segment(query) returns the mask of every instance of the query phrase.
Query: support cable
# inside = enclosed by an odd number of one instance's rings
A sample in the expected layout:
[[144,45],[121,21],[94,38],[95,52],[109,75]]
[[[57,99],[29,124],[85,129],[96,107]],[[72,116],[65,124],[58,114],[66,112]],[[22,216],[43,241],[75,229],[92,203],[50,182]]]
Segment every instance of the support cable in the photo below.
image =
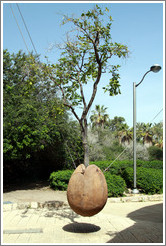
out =
[[[106,172],[118,158],[123,154],[128,147],[127,145],[124,150],[110,163],[110,165],[102,172]],[[152,121],[161,113],[163,109],[161,109],[155,116],[151,121]],[[133,142],[135,139],[132,140],[132,141]]]
[[67,146],[68,151],[73,163],[75,169],[76,169],[76,165],[72,156],[69,148],[67,142],[65,142],[66,148]]
[[160,113],[156,113],[158,114],[149,122],[151,122],[163,111],[163,107],[159,112]]

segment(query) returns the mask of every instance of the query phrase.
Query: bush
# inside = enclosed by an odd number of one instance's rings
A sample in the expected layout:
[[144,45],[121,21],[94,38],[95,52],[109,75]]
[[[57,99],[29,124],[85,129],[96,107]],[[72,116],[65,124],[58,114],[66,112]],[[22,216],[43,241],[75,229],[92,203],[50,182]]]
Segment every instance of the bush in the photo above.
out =
[[62,170],[64,171],[59,171],[51,173],[49,180],[50,184],[51,185],[49,186],[55,190],[67,190],[68,183],[72,174],[74,170]]
[[163,161],[157,160],[149,161],[145,161],[137,160],[137,166],[139,167],[150,168],[159,169],[163,169]]
[[148,148],[148,151],[150,160],[163,160],[163,150],[160,148],[156,146],[152,146]]
[[109,172],[105,172],[104,174],[105,176],[108,188],[108,197],[114,197],[123,196],[123,194],[126,188],[126,184],[123,178],[119,176],[115,175],[111,175]]
[[[133,167],[133,160],[125,160],[119,161],[121,160],[116,160],[110,167],[108,170],[111,174],[119,175],[121,176],[125,168],[129,167]],[[163,167],[163,162],[158,160],[153,161],[149,161],[137,160],[137,167],[153,168],[158,169],[162,169]],[[104,160],[105,161],[100,161],[90,162],[90,164],[94,164],[96,165],[103,171],[110,165],[112,161]]]
[[[146,168],[138,167],[137,170],[137,188],[143,190],[141,191],[145,193],[148,194],[162,193],[163,191],[163,171],[160,169]],[[127,167],[123,172],[122,176],[126,182],[127,186],[132,188],[133,186],[133,168]]]
[[115,162],[107,160],[105,161],[100,161],[90,162],[90,164],[94,164],[97,165],[103,172],[112,162],[114,162],[113,163],[108,170],[109,172],[109,173],[113,175],[113,174],[116,175],[121,175],[122,170],[129,166],[132,166],[133,164],[133,162],[131,161],[125,160],[127,161],[115,161]]
[[[125,182],[120,176],[112,175],[108,172],[105,172],[104,174],[105,176],[108,188],[108,197],[113,197],[122,196],[124,192],[126,187],[126,183]],[[74,170],[62,170],[64,171],[59,171],[51,173],[49,180],[50,184],[50,187],[55,190],[67,190],[68,183],[71,176]]]

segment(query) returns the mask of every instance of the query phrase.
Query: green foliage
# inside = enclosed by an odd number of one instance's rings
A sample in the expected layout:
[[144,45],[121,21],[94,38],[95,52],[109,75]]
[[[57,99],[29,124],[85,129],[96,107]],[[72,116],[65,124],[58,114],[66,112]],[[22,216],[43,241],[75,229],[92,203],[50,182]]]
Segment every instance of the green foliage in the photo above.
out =
[[108,190],[108,197],[114,197],[123,196],[123,194],[126,188],[126,184],[123,178],[117,175],[112,175],[108,172],[105,172],[104,174],[106,179]]
[[[50,66],[39,61],[39,57],[29,54],[27,55],[20,51],[16,54],[11,54],[6,50],[4,50],[3,59],[3,142],[4,177],[8,177],[9,172],[13,178],[17,173],[18,176],[26,174],[32,176],[29,174],[37,175],[41,174],[47,176],[52,170],[56,170],[62,168],[66,165],[70,166],[72,163],[71,154],[72,154],[74,161],[82,160],[82,145],[81,141],[80,130],[77,123],[70,120],[67,112],[57,94],[58,92],[57,88],[50,79]],[[67,141],[70,143],[69,150],[66,145]]]
[[[115,161],[112,165],[108,170],[109,171],[104,172],[104,176],[105,176],[108,188],[108,197],[114,197],[123,196],[123,194],[126,189],[126,183],[128,188],[133,188],[133,162],[127,160],[125,161]],[[162,161],[150,161],[152,162],[138,160],[137,165],[138,165],[137,170],[137,186],[143,193],[149,194],[162,193],[162,184],[163,178]],[[50,185],[53,189],[58,190],[67,190],[67,185],[72,174],[74,170],[62,170],[64,171],[53,172],[50,176]],[[95,162],[91,162],[90,164],[94,164],[100,168],[103,172],[109,165],[111,161],[99,161]]]
[[[56,84],[61,90],[65,105],[69,107],[73,112],[72,108],[79,105],[84,104],[84,115],[86,115],[95,97],[97,85],[100,81],[101,75],[107,71],[112,75],[108,84],[104,89],[104,90],[109,92],[111,96],[116,95],[120,92],[119,75],[118,70],[120,66],[118,65],[111,65],[111,70],[108,64],[109,60],[114,56],[121,58],[122,57],[127,57],[128,53],[128,47],[119,43],[113,43],[112,40],[111,35],[112,17],[108,15],[108,9],[101,9],[97,4],[93,9],[81,14],[80,18],[76,18],[65,16],[64,15],[62,24],[72,23],[74,28],[72,31],[72,37],[67,39],[67,40],[63,46],[63,51],[57,65],[52,65],[53,74],[56,74]],[[83,91],[83,85],[89,83],[95,82],[93,93],[89,103],[85,103],[85,97]],[[106,20],[103,22],[103,14]],[[76,32],[73,36],[74,31]]]
[[88,134],[88,139],[90,147],[90,161],[110,160],[114,159],[123,151],[124,147],[121,145],[119,143],[117,139],[113,133],[108,129],[107,129],[95,128],[97,129],[92,129]]
[[51,173],[49,180],[50,184],[50,187],[54,189],[55,190],[67,190],[68,183],[71,176],[73,172],[73,170],[62,170],[64,171],[59,171]]
[[112,118],[107,124],[107,126],[111,131],[116,133],[124,129],[128,128],[127,124],[126,123],[124,118],[122,117],[115,116],[113,120]]
[[119,144],[119,142],[115,140],[116,141],[113,141],[111,146],[103,146],[103,153],[105,154],[105,158],[108,160],[112,160],[116,158],[124,149],[124,147],[123,146]]
[[[108,188],[108,197],[113,197],[122,196],[125,190],[126,186],[125,182],[120,176],[112,175],[109,173],[104,173],[106,180]],[[59,171],[51,173],[49,180],[50,184],[50,187],[55,190],[67,190],[68,183],[71,176],[74,170],[62,170],[64,171]]]
[[[108,9],[102,10],[97,4],[93,9],[81,14],[79,18],[64,16],[62,24],[66,24],[69,22],[73,25],[72,36],[68,35],[66,41],[62,47],[62,52],[57,64],[51,66],[53,82],[58,87],[63,99],[64,106],[70,110],[78,121],[81,128],[84,151],[84,163],[87,167],[89,164],[89,147],[87,143],[87,116],[95,98],[97,92],[97,88],[103,73],[107,72],[112,75],[107,86],[103,90],[108,91],[111,96],[116,95],[120,93],[120,86],[119,81],[120,77],[118,71],[119,65],[108,65],[113,55],[119,58],[123,57],[126,58],[128,54],[128,47],[119,43],[113,43],[112,40],[111,33],[112,17],[108,15]],[[92,86],[92,93],[88,102],[84,92],[85,85],[89,82]],[[81,105],[82,111],[80,118],[77,114],[75,107]],[[103,14],[105,18],[103,22]]]
[[[11,55],[6,49],[3,56],[3,93],[4,91],[3,98],[4,107],[3,111],[4,121],[4,160],[23,159],[27,159],[31,157],[32,152],[38,151],[44,149],[47,144],[51,143],[53,137],[59,137],[59,133],[57,132],[55,119],[58,115],[58,107],[60,107],[54,95],[55,91],[51,86],[47,73],[47,66],[43,67],[39,65],[38,57],[20,52]],[[50,96],[53,100],[48,100]]]
[[[90,164],[94,164],[100,168],[103,172],[112,162],[112,164],[108,170],[109,173],[111,174],[123,176],[123,173],[126,168],[131,167],[133,168],[133,160],[125,160],[119,161],[121,160],[111,161],[108,160],[104,161],[100,161],[90,162]],[[163,162],[161,161],[147,161],[137,160],[137,167],[144,168],[162,169],[163,169]]]
[[95,106],[95,110],[92,111],[92,114],[90,118],[92,124],[92,128],[100,128],[104,129],[105,125],[109,118],[109,115],[106,113],[106,109],[108,109],[102,105],[103,106],[97,105]]
[[150,156],[150,160],[163,160],[163,150],[160,148],[156,146],[152,146],[148,148],[149,156]]
[[[137,188],[140,189],[141,189],[141,191],[147,194],[163,193],[163,170],[159,169],[148,168],[144,168],[138,167],[137,170]],[[127,186],[131,188],[132,186],[133,188],[133,168],[128,167],[128,168],[125,169],[122,175],[122,176],[126,182]]]
[[119,160],[112,162],[114,161],[109,160],[111,161],[105,160],[107,161],[99,161],[91,162],[91,164],[95,164],[96,165],[103,171],[113,162],[113,163],[108,170],[109,173],[113,175],[121,175],[123,170],[127,167],[131,167],[133,164],[133,162],[131,161],[126,160],[122,161],[117,161]]
[[163,161],[158,160],[148,161],[137,160],[137,166],[139,167],[150,168],[159,169],[163,169]]
[[163,122],[158,122],[160,123],[154,123],[153,127],[152,125],[153,139],[154,143],[159,147],[163,147]]

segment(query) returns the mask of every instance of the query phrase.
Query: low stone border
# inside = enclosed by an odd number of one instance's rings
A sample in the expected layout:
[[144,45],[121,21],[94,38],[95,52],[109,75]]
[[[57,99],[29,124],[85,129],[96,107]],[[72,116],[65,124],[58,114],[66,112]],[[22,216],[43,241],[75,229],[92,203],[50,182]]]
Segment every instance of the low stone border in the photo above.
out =
[[60,201],[47,201],[45,202],[25,202],[11,203],[11,202],[7,204],[3,204],[3,209],[4,213],[6,211],[10,211],[14,209],[35,209],[40,208],[57,209],[64,206],[69,206],[68,203],[67,203]]
[[109,197],[110,202],[115,202],[113,203],[120,202],[140,202],[155,201],[163,201],[163,194],[148,195],[144,195],[136,194],[135,195],[131,195],[126,197],[110,198]]
[[[48,201],[44,202],[26,202],[22,203],[20,202],[16,203],[8,202],[4,202],[7,204],[3,204],[3,211],[10,211],[16,209],[32,209],[43,208],[54,209],[58,209],[65,206],[69,206],[67,202],[57,201]],[[138,202],[157,201],[163,201],[163,194],[148,195],[144,195],[136,194],[137,195],[133,195],[125,197],[112,198],[108,198],[108,200],[107,201],[111,203],[128,202]]]

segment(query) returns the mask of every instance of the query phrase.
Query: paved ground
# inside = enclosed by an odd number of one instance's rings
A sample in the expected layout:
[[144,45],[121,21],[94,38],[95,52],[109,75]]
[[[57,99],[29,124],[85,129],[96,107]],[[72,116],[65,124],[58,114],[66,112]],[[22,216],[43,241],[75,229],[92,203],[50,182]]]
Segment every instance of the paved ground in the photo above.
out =
[[64,202],[63,206],[56,208],[51,207],[37,208],[11,209],[4,209],[3,216],[3,243],[27,243],[48,243],[84,243],[133,243],[163,243],[163,205],[162,201],[132,202],[116,202],[109,198],[103,210],[95,216],[89,217],[83,217],[74,213],[67,204],[66,196],[66,192],[56,192],[51,190],[47,187],[37,189],[17,190],[4,193],[4,201],[21,202],[30,202],[38,201],[38,202],[58,200]]
[[81,217],[74,213],[69,207],[65,207],[58,209],[25,209],[17,210],[19,209],[4,212],[3,217],[3,243],[56,243],[132,243],[163,243],[162,202],[145,202],[115,203],[111,203],[109,199],[104,209],[96,215],[92,217]]

